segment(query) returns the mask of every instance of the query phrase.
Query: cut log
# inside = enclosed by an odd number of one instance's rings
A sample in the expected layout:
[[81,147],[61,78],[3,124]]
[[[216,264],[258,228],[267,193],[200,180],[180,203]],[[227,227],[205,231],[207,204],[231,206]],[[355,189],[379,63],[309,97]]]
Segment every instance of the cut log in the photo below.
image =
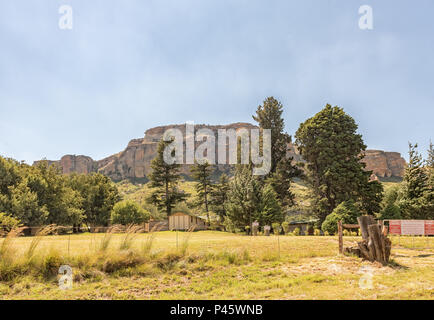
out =
[[379,225],[375,224],[368,226],[368,232],[370,240],[372,240],[375,250],[375,260],[380,262],[384,264],[385,262],[384,256],[383,253],[383,241],[382,236],[380,232]]
[[345,253],[359,253],[359,256],[363,258],[372,262],[377,261],[385,265],[389,260],[390,255],[391,251],[391,240],[387,236],[388,232],[387,227],[382,226],[377,223],[372,216],[360,216],[358,220],[363,240],[357,243],[358,247],[356,249],[352,248],[345,248]]
[[372,262],[374,261],[373,257],[371,256],[367,245],[365,241],[360,241],[362,242],[358,242],[358,246],[360,250],[360,257],[361,257]]

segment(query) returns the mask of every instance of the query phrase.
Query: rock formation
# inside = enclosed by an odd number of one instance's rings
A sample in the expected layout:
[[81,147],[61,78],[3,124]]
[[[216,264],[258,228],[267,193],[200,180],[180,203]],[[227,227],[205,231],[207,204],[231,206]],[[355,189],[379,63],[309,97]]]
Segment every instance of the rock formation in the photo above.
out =
[[[151,170],[150,166],[151,160],[155,157],[158,143],[167,129],[175,128],[182,131],[184,138],[186,129],[184,124],[182,125],[172,125],[155,127],[146,131],[144,138],[136,139],[131,140],[125,150],[98,161],[96,161],[87,156],[79,155],[65,155],[58,161],[49,161],[49,164],[56,164],[62,169],[63,173],[68,174],[73,172],[84,173],[100,172],[115,181],[119,181],[127,179],[133,182],[143,182],[147,181],[147,176]],[[364,160],[367,170],[372,170],[375,175],[382,178],[387,177],[402,177],[405,166],[405,161],[397,152],[386,152],[378,150],[366,150]],[[195,130],[206,128],[211,129],[217,138],[217,129],[233,129],[238,130],[243,128],[250,129],[258,127],[248,123],[236,123],[227,125],[195,125]],[[293,156],[295,161],[304,161],[297,149],[293,144],[289,144],[287,156]],[[230,167],[227,165],[217,165],[217,174],[228,171]],[[182,165],[181,173],[187,176],[189,173],[189,169],[187,165]]]

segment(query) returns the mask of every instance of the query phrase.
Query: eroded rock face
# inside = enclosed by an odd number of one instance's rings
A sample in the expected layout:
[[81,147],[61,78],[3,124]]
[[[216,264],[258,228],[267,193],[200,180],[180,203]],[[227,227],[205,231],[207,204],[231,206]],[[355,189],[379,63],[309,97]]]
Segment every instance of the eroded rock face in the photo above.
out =
[[[163,135],[166,130],[175,128],[180,130],[185,138],[186,127],[184,123],[181,125],[171,125],[152,128],[146,131],[144,138],[136,139],[131,140],[125,150],[121,152],[95,162],[91,157],[79,155],[66,155],[58,161],[49,161],[50,164],[57,163],[66,175],[73,172],[82,173],[100,172],[115,181],[119,181],[127,179],[133,182],[143,182],[147,181],[147,177],[151,171],[150,163],[155,156],[157,151],[157,146]],[[386,152],[379,150],[366,150],[364,161],[366,164],[366,170],[372,170],[375,175],[379,177],[392,177],[390,176],[402,177],[405,166],[405,160],[396,152]],[[217,133],[218,129],[234,129],[237,131],[244,128],[247,129],[258,128],[250,123],[235,123],[227,125],[195,125],[195,130],[206,128],[212,130],[217,140]],[[292,156],[295,161],[304,161],[297,149],[293,144],[289,144],[288,149],[287,156]],[[217,174],[229,171],[230,165],[217,165]],[[180,172],[185,175],[189,175],[189,165],[183,165]],[[216,146],[216,160],[218,150]],[[202,143],[196,142],[196,146]]]
[[404,173],[406,163],[405,159],[401,157],[400,153],[396,152],[387,152],[379,150],[366,150],[365,157],[362,161],[366,164],[366,170],[372,171],[377,176],[382,178],[387,177],[402,177]]

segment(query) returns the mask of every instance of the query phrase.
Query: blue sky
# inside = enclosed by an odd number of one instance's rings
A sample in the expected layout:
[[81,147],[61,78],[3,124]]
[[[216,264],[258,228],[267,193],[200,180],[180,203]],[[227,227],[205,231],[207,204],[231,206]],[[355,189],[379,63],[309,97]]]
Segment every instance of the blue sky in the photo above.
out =
[[[406,156],[408,141],[419,142],[423,154],[433,136],[434,102],[434,25],[433,20],[434,4],[432,0],[405,1],[391,0],[374,1],[334,0],[273,1],[239,0],[142,0],[138,1],[80,0],[44,1],[0,0],[0,154],[30,163],[40,158],[57,159],[66,154],[83,154],[99,159],[123,150],[130,139],[142,137],[145,130],[154,126],[192,121],[196,123],[223,124],[240,121],[253,122],[251,116],[265,97],[272,95],[283,103],[287,132],[294,134],[300,123],[320,110],[327,103],[338,105],[355,118],[368,148],[402,152]],[[360,30],[358,26],[358,8],[364,4],[372,5],[374,17],[374,30]],[[73,30],[61,30],[58,26],[59,17],[58,8],[64,4],[71,5],[73,12]]]

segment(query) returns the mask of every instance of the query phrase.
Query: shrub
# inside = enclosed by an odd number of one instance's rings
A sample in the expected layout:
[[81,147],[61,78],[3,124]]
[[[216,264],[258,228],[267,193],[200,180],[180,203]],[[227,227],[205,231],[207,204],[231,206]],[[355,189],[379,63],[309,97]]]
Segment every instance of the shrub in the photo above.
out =
[[120,224],[124,225],[133,224],[139,224],[148,221],[150,217],[150,213],[146,210],[141,207],[134,201],[125,200],[117,203],[114,205],[111,215],[111,220],[113,224]]
[[321,235],[321,231],[318,229],[314,229],[314,235],[316,236],[320,236]]
[[275,235],[279,235],[280,234],[280,230],[281,226],[280,223],[272,223],[272,226],[273,232]]
[[2,229],[8,232],[14,228],[18,227],[21,223],[21,221],[13,217],[6,214],[7,213],[0,212],[0,233]]
[[343,230],[343,235],[345,236],[349,236],[350,234],[351,233],[347,230]]
[[223,223],[223,225],[226,231],[231,233],[235,233],[236,229],[234,223],[227,217],[226,217]]
[[295,236],[299,236],[300,234],[300,227],[299,229],[298,227],[294,229],[293,233]]
[[248,236],[250,233],[250,226],[245,226],[245,231]]
[[289,232],[289,222],[285,221],[282,223],[282,226],[285,234],[288,234]]
[[324,231],[324,236],[329,236],[330,235],[328,231]]
[[359,211],[352,200],[340,203],[335,209],[334,209],[332,213],[327,216],[321,227],[324,232],[326,231],[330,234],[335,234],[337,231],[337,224],[340,219],[343,223],[352,224],[357,223],[357,217],[361,215]]

